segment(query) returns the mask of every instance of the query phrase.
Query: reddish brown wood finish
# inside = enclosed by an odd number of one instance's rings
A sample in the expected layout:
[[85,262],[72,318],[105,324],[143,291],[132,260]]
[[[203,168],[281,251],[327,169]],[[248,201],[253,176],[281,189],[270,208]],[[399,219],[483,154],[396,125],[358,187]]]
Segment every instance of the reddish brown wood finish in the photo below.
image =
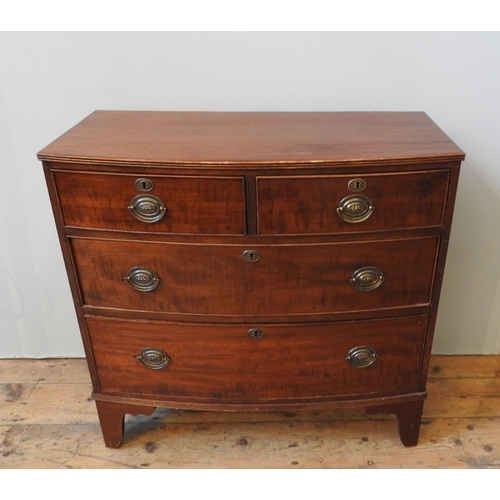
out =
[[353,175],[332,176],[257,177],[258,228],[260,234],[278,234],[282,235],[301,234],[349,233],[440,226],[443,221],[445,202],[448,190],[449,170],[443,169],[404,173],[374,174],[364,174],[360,176],[366,183],[366,188],[359,193],[369,198],[375,207],[373,214],[363,223],[349,223],[341,219],[337,213],[337,208],[343,198],[356,194],[348,188],[349,181],[353,179]]
[[380,413],[391,414],[395,414],[398,420],[399,431],[401,440],[404,445],[408,447],[415,446],[418,444],[418,440],[420,428],[420,424],[423,411],[424,400],[418,400],[405,403],[401,403],[366,407],[365,409],[366,413],[372,415]]
[[288,113],[238,113],[168,112],[97,111],[38,153],[38,159],[82,163],[118,163],[122,165],[146,164],[179,165],[182,169],[185,165],[232,167],[236,165],[250,165],[261,168],[277,164],[304,164],[310,167],[330,163],[359,165],[399,161],[413,163],[425,160],[461,160],[465,155],[429,118],[425,113],[405,112]]
[[120,404],[102,401],[97,400],[96,405],[103,436],[106,446],[112,448],[118,448],[122,441],[124,430],[124,419],[126,414],[135,415],[151,415],[154,411],[156,407],[148,406]]
[[[146,232],[241,235],[245,233],[245,194],[243,177],[201,177],[157,176],[146,173],[135,175],[120,175],[57,171],[54,175],[66,226],[85,228]],[[128,209],[134,196],[151,194],[161,199],[166,207],[166,214],[160,221],[153,223],[139,221]],[[153,182],[154,186],[152,190],[145,193],[136,188],[135,181],[142,176]]]
[[[156,406],[211,410],[242,410],[313,409],[364,406],[369,413],[396,413],[404,446],[417,444],[428,365],[448,244],[462,152],[424,113],[203,113],[95,112],[38,154],[42,160],[94,388],[95,398],[106,445],[115,448],[122,442],[124,414],[151,413]],[[128,209],[132,198],[141,192],[134,184],[142,176],[154,182],[151,194],[162,199],[168,209],[165,218],[153,224],[137,221]],[[367,186],[359,193],[369,198],[376,209],[367,220],[354,224],[341,221],[337,213],[338,202],[352,193],[347,184],[354,177],[362,177]],[[377,266],[386,277],[381,287],[369,292],[356,291],[349,282],[353,272],[363,266]],[[160,285],[152,292],[136,292],[124,277],[134,266],[150,267],[160,275]],[[149,370],[136,358],[146,346],[166,350],[171,362],[161,370]],[[355,346],[372,346],[379,356],[368,368],[354,368],[346,362],[346,353]],[[243,250],[257,250],[262,257],[255,263],[242,259]],[[249,328],[263,329],[264,337],[256,339],[248,337]]]
[[[89,316],[87,321],[94,352],[101,391],[116,394],[126,393],[139,395],[160,396],[172,401],[186,397],[201,402],[269,404],[300,398],[304,402],[363,395],[412,393],[418,389],[420,368],[427,316],[417,316],[371,321],[276,325],[269,324],[215,325],[172,324],[157,322],[149,324]],[[359,346],[369,346],[377,352],[378,358],[372,365],[357,369],[346,362],[348,351]],[[136,358],[147,347],[159,348],[166,352],[171,360],[164,369],[152,369],[145,366]],[[264,332],[263,338],[250,338],[248,330],[257,327]]]
[[[241,255],[249,248],[239,245],[207,245],[152,243],[71,238],[70,242],[77,273],[81,284],[83,304],[87,306],[200,315],[229,315],[237,317],[280,315],[302,316],[426,305],[430,304],[439,240],[437,237],[328,244],[276,245],[254,245],[249,247],[262,255],[257,262],[246,262]],[[160,285],[153,291],[145,292],[134,290],[124,278],[130,269],[136,266],[145,266],[155,271],[160,278]],[[350,280],[356,270],[366,266],[376,266],[384,273],[385,279],[381,286],[371,291],[358,291],[351,285]]]

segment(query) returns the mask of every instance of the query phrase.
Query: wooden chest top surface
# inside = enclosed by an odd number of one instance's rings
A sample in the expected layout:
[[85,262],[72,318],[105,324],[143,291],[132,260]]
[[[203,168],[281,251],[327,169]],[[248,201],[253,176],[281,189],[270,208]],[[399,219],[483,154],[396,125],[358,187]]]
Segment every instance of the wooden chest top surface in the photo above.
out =
[[278,165],[292,163],[319,166],[323,164],[350,164],[357,165],[369,163],[411,162],[431,160],[462,160],[465,155],[424,112],[178,112],[96,111],[38,153],[38,159],[87,163],[150,164],[216,166]]

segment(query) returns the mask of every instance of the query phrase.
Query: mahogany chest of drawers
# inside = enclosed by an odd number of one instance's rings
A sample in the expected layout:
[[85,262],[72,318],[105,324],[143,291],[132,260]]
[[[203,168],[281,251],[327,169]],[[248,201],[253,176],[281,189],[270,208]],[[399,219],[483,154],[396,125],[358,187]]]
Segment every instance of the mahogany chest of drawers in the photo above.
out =
[[423,113],[213,113],[96,111],[38,154],[43,164],[93,384],[93,392],[106,446],[118,447],[122,439],[125,414],[151,414],[156,407],[226,411],[260,411],[363,406],[368,413],[396,413],[403,445],[417,444],[426,386],[426,379],[460,166],[465,154]]

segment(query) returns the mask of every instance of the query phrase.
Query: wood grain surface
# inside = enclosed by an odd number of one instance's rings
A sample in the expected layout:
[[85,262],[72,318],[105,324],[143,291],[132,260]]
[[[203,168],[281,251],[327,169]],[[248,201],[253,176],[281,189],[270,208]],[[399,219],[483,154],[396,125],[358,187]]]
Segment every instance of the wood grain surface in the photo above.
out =
[[[405,446],[417,444],[426,377],[460,165],[464,153],[423,113],[184,113],[96,111],[38,154],[44,167],[93,384],[106,444],[117,447],[121,441],[124,414],[150,412],[153,406],[190,409],[322,409],[358,404],[373,413],[395,412]],[[144,370],[137,356],[150,346],[166,351],[170,360],[165,370]],[[362,369],[351,369],[345,356],[354,347],[378,352],[375,364]],[[258,327],[266,332],[262,339],[250,339],[245,331]],[[380,278],[375,289],[360,289],[375,276]],[[151,278],[153,290],[140,289]],[[347,211],[355,220],[340,220]]]
[[[237,245],[193,245],[79,238],[71,238],[70,242],[76,269],[82,288],[83,304],[87,306],[211,316],[215,315],[246,316],[292,315],[298,318],[321,314],[327,314],[428,305],[431,297],[439,240],[436,236],[412,239],[331,244],[283,245],[255,245],[248,247]],[[161,283],[152,292],[141,292],[132,288],[124,278],[134,266],[144,266],[153,270],[158,274]],[[355,271],[368,266],[376,266],[385,276],[383,283],[373,291],[361,291],[354,288],[350,281]],[[261,256],[257,262],[247,262],[242,257],[244,250],[257,250]]]
[[236,113],[220,112],[208,113],[186,112],[96,111],[37,154],[40,160],[76,160],[89,163],[97,162],[134,164],[193,164],[210,166],[267,164],[272,163],[345,163],[358,165],[368,161],[419,161],[423,159],[462,160],[465,154],[423,113],[415,112],[386,113],[382,112],[360,113],[353,112],[335,113],[322,112],[310,113]]
[[[143,322],[94,317],[86,317],[95,356],[101,392],[136,396],[157,396],[173,403],[204,402],[215,407],[230,404],[243,406],[250,405],[272,408],[277,403],[304,405],[349,396],[410,393],[418,390],[422,351],[427,321],[425,315],[376,321],[342,322],[330,324],[257,325],[264,330],[264,336],[258,339],[249,337],[247,333],[251,325],[190,325],[155,322],[147,325]],[[372,365],[362,368],[355,368],[344,361],[348,353],[354,347],[369,345],[379,356]],[[166,351],[171,361],[162,369],[149,369],[136,358],[148,346]]]
[[159,409],[151,416],[126,417],[124,441],[120,449],[107,448],[103,441],[94,402],[90,400],[91,385],[85,359],[0,360],[0,468],[5,469],[232,469],[323,469],[498,469],[500,465],[500,356],[432,356],[431,361],[428,399],[425,404],[418,447],[407,448],[402,445],[397,434],[394,416],[381,414],[369,416],[361,409],[255,413],[172,411]]

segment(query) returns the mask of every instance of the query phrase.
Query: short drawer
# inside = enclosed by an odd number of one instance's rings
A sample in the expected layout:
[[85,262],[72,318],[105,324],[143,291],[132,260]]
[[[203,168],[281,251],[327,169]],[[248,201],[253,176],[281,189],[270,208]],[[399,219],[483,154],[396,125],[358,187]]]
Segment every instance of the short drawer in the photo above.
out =
[[[403,317],[372,321],[342,322],[323,324],[265,325],[254,324],[221,326],[134,321],[88,316],[86,321],[90,336],[101,392],[122,393],[224,401],[237,400],[254,401],[275,399],[331,397],[413,391],[418,385],[427,320],[426,316]],[[263,334],[260,338],[248,333],[256,328]]]
[[258,245],[254,246],[163,243],[96,239],[73,237],[70,241],[84,306],[209,316],[264,316],[287,315],[295,316],[396,308],[429,304],[431,296],[439,243],[439,237],[425,237],[396,240],[322,244]]
[[450,173],[448,169],[400,173],[305,176],[283,177],[257,177],[258,229],[260,234],[274,235],[289,234],[317,234],[350,233],[368,231],[377,231],[442,226]]
[[81,228],[101,229],[125,231],[191,234],[219,234],[240,235],[246,233],[244,177],[224,177],[170,176],[112,174],[85,172],[53,171],[64,222],[66,226]]

